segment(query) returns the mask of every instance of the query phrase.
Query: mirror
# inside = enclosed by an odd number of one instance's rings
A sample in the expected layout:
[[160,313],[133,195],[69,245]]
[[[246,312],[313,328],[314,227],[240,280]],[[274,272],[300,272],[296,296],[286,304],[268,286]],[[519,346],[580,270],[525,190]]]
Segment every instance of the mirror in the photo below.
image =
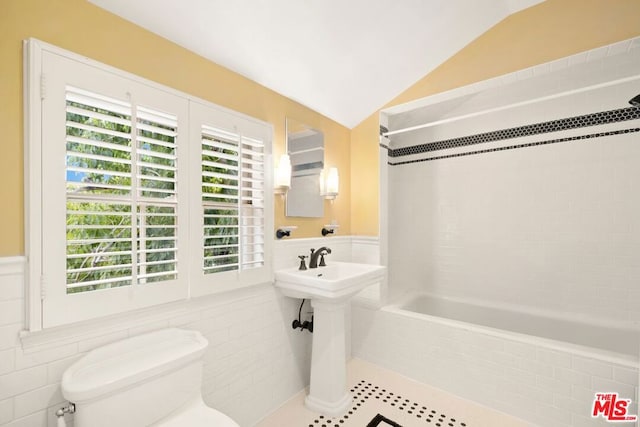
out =
[[287,194],[286,203],[286,216],[293,217],[324,217],[324,200],[320,194],[319,178],[324,165],[324,141],[322,132],[293,119],[287,118],[286,122],[287,134],[287,152],[290,157],[291,165],[291,186]]

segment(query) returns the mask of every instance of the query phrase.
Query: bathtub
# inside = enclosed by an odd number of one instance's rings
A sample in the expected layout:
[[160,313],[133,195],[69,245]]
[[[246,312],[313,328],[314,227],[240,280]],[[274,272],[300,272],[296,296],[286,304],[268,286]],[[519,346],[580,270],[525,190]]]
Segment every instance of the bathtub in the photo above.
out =
[[355,305],[352,310],[352,352],[355,356],[389,368],[416,380],[445,390],[542,426],[573,426],[610,425],[601,419],[591,419],[591,413],[595,392],[615,392],[633,401],[630,413],[637,414],[639,331],[633,327],[599,323],[584,319],[546,315],[542,312],[515,310],[499,306],[482,305],[468,301],[442,298],[421,294],[411,296],[397,304],[389,305],[379,310]]
[[441,322],[454,321],[449,323],[460,327],[477,331],[490,335],[508,338],[522,342],[535,343],[553,349],[570,349],[574,352],[605,361],[612,361],[633,367],[638,365],[640,330],[611,323],[607,324],[593,322],[586,319],[579,320],[569,317],[555,316],[549,313],[528,311],[513,311],[500,306],[480,305],[461,300],[434,297],[426,294],[419,294],[406,299],[401,303],[389,308],[413,316],[423,316],[431,321]]

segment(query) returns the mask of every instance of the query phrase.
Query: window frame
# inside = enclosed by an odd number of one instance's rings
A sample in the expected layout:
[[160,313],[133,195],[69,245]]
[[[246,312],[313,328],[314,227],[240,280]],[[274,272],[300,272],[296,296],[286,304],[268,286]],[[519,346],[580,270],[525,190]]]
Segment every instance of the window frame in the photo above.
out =
[[[273,239],[268,238],[273,227],[273,193],[267,190],[272,187],[272,153],[273,125],[211,103],[207,101],[35,39],[31,38],[23,42],[24,54],[24,163],[25,250],[27,261],[25,272],[25,316],[27,332],[46,331],[43,310],[47,290],[54,286],[63,287],[67,284],[43,283],[43,229],[46,225],[46,219],[43,213],[43,156],[43,114],[41,101],[47,96],[47,77],[43,72],[43,55],[47,53],[107,72],[154,91],[160,91],[181,98],[186,102],[187,120],[183,130],[186,135],[179,143],[181,152],[178,174],[186,183],[187,193],[178,197],[183,197],[185,209],[178,216],[179,226],[187,238],[186,253],[179,254],[179,280],[186,288],[185,294],[171,300],[177,303],[195,297],[228,291],[272,281]],[[264,266],[246,273],[240,271],[220,281],[219,273],[201,275],[202,243],[194,238],[196,229],[193,225],[203,221],[200,208],[196,212],[193,208],[196,203],[201,204],[201,179],[200,162],[193,164],[194,156],[200,157],[200,137],[192,133],[192,123],[191,110],[199,108],[207,114],[209,120],[217,125],[229,124],[244,133],[264,139]],[[76,319],[59,324],[64,327],[82,324],[86,319]],[[118,311],[118,316],[139,311],[135,308]],[[157,307],[167,301],[146,305],[145,309]],[[101,316],[87,319],[93,321],[105,318]],[[81,293],[90,295],[95,291]],[[194,182],[198,183],[194,191]],[[99,88],[93,88],[99,93]]]

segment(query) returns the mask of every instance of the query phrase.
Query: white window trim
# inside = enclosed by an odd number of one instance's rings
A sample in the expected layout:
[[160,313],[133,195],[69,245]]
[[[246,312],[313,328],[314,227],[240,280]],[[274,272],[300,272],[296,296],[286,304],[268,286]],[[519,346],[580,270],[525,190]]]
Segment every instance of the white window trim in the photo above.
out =
[[[47,52],[85,64],[133,81],[186,99],[191,103],[200,104],[226,115],[234,116],[248,127],[256,126],[267,130],[265,142],[265,190],[272,188],[272,158],[271,147],[273,136],[273,125],[223,107],[211,103],[207,101],[65,50],[33,38],[24,41],[24,120],[25,180],[24,184],[25,212],[25,247],[27,263],[25,270],[25,319],[27,332],[43,331],[42,304],[43,286],[41,282],[42,260],[42,196],[40,192],[42,179],[42,154],[40,148],[42,133],[41,101],[46,92],[46,80],[41,73],[43,52]],[[267,238],[273,228],[273,195],[271,191],[265,191],[265,239],[264,244],[265,266],[259,279],[264,283],[272,281],[273,239]],[[244,283],[238,280],[235,286],[224,286],[219,288],[214,285],[208,288],[192,284],[193,268],[187,262],[188,277],[180,280],[190,280],[190,297],[219,293],[257,284],[255,280],[249,283]],[[191,241],[189,245],[189,253],[192,258],[196,255],[191,252],[198,243]],[[54,329],[73,327],[74,322]],[[193,194],[191,192],[188,203],[192,205]],[[189,152],[198,147],[189,144]],[[136,309],[122,314],[136,313]],[[193,213],[189,213],[190,218],[194,218]]]

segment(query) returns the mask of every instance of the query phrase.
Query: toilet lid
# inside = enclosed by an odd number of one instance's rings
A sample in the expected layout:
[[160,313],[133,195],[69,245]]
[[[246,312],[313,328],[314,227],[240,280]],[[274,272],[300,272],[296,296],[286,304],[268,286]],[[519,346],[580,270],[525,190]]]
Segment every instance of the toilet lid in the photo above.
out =
[[155,427],[198,427],[202,426],[213,427],[241,427],[229,417],[221,412],[207,406],[201,401],[189,406],[183,410],[153,425]]
[[61,387],[64,398],[77,404],[99,398],[140,383],[144,383],[157,376],[166,374],[200,359],[206,350],[208,343],[200,332],[172,328],[160,330],[126,339],[92,350],[66,370],[62,377]]

